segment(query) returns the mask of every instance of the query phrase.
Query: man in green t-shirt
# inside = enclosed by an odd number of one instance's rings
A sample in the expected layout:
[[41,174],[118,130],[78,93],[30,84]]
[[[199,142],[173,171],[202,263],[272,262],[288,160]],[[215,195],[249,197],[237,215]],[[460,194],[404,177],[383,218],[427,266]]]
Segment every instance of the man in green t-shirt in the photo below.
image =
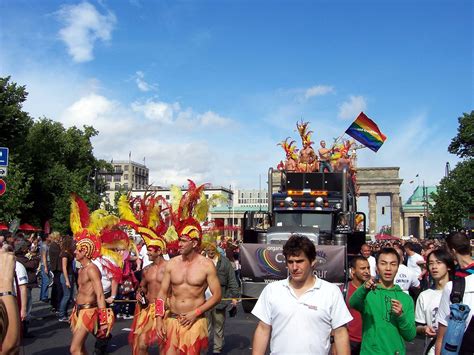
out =
[[394,280],[397,273],[400,261],[400,257],[394,248],[383,248],[376,257],[376,266],[380,280],[377,284],[374,279],[370,279],[358,288],[350,299],[350,306],[361,312],[363,329],[362,336],[361,354],[406,354],[405,341],[412,341],[416,335],[416,327],[414,317],[414,303],[410,296],[404,293],[400,287],[394,284]]

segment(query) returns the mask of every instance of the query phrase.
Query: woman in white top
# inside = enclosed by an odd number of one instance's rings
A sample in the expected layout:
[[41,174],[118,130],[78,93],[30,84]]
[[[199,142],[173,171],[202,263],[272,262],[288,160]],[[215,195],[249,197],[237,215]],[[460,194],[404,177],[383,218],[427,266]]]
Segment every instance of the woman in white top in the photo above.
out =
[[425,350],[424,354],[435,355],[435,339],[437,331],[437,325],[436,316],[440,302],[443,288],[450,279],[454,272],[455,267],[454,260],[450,253],[444,249],[439,249],[431,252],[427,257],[427,264],[429,273],[434,283],[432,287],[420,293],[416,303],[415,318],[417,325],[417,333],[426,336],[425,341]]

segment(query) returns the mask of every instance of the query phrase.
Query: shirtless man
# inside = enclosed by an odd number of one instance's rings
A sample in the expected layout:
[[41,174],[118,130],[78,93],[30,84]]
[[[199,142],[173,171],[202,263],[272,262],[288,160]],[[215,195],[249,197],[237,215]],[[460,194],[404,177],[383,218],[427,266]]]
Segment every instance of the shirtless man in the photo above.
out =
[[[221,288],[213,262],[201,255],[198,250],[202,236],[200,229],[195,225],[187,225],[183,228],[178,228],[179,242],[179,251],[180,255],[172,259],[166,264],[164,276],[158,298],[164,301],[169,292],[169,309],[164,317],[157,317],[157,327],[159,334],[164,340],[160,347],[160,354],[198,354],[207,347],[208,339],[207,319],[203,314],[221,301]],[[205,301],[205,291],[208,285],[212,294],[211,298]]]
[[148,243],[147,252],[149,258],[152,263],[143,269],[141,282],[136,296],[138,303],[135,313],[132,327],[129,338],[129,342],[132,348],[133,355],[140,354],[147,354],[148,347],[158,340],[158,336],[155,319],[156,317],[156,308],[155,303],[160,289],[164,274],[165,268],[167,263],[163,258],[163,249],[165,249],[165,243],[156,241]]
[[[113,323],[113,314],[111,309],[107,309],[101,282],[101,275],[99,269],[92,263],[91,258],[96,252],[94,243],[91,239],[83,238],[77,242],[75,253],[76,260],[81,263],[82,266],[78,274],[78,292],[75,306],[70,319],[73,336],[70,348],[71,354],[87,354],[85,343],[88,333],[92,333],[99,338],[108,336]],[[99,322],[97,331],[95,332],[97,322]]]
[[301,172],[313,172],[318,170],[319,166],[316,154],[310,143],[304,143],[304,147],[303,148],[300,152],[298,165]]
[[331,150],[326,148],[326,144],[324,140],[323,140],[319,142],[321,147],[318,151],[320,164],[319,165],[319,172],[324,172],[325,167],[329,171],[327,172],[332,172],[332,167],[330,163]]

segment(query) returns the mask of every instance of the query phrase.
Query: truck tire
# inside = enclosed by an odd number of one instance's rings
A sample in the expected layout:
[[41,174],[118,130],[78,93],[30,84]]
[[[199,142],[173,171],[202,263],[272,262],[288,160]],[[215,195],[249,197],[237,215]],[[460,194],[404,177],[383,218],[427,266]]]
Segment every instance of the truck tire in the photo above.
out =
[[[256,300],[244,300],[246,299],[242,300],[242,307],[245,313],[251,313],[256,303]],[[244,296],[243,294],[242,298],[246,298],[249,296]]]

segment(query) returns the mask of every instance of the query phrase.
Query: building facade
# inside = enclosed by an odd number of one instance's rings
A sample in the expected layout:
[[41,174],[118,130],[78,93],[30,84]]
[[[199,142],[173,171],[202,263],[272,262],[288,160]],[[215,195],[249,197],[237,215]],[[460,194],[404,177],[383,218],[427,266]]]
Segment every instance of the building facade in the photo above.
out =
[[106,189],[105,193],[109,203],[113,206],[116,192],[125,192],[137,190],[145,190],[149,185],[149,169],[143,164],[142,164],[129,160],[127,161],[112,161],[113,169],[112,173],[101,169],[99,173],[100,177],[105,180],[106,185]]

